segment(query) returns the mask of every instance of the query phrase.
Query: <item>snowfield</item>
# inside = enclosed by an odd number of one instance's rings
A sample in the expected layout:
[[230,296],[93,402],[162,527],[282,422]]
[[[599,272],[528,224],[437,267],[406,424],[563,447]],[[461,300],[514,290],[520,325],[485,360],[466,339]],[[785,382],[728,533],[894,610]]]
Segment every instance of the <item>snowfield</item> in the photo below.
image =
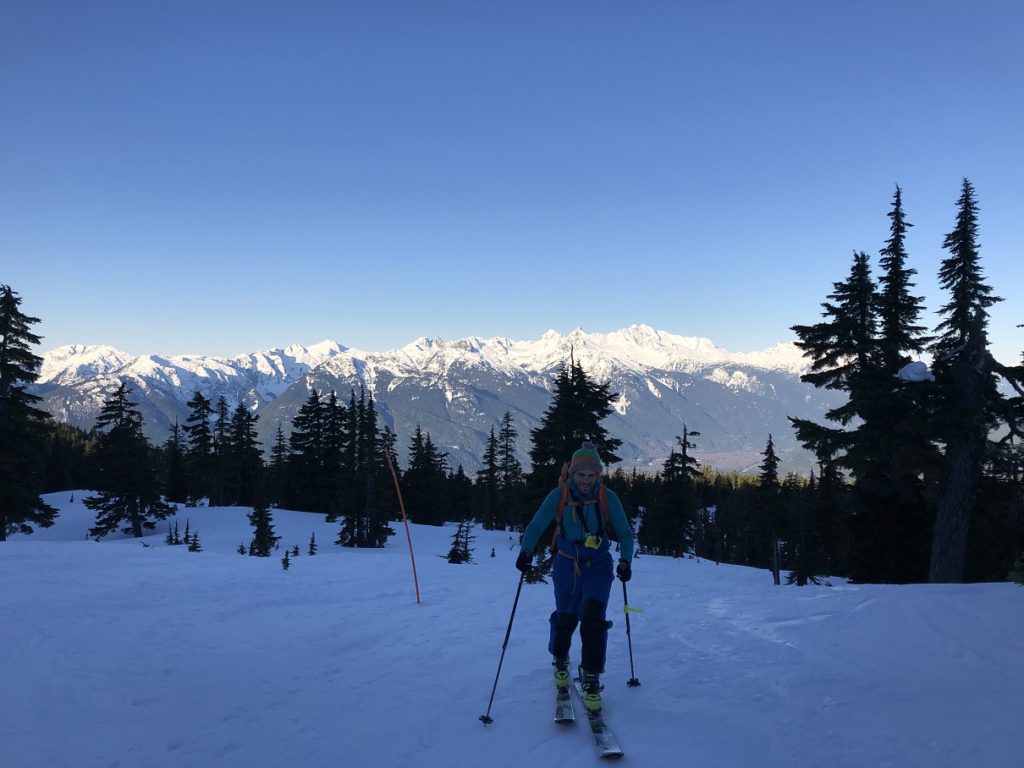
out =
[[[235,550],[252,535],[243,508],[180,509],[179,524],[199,531],[203,553],[164,544],[165,525],[145,539],[86,540],[92,518],[77,491],[44,497],[62,510],[56,526],[0,544],[0,650],[0,763],[4,768],[405,767],[594,766],[597,761],[579,703],[575,726],[553,724],[553,688],[545,640],[553,599],[548,584],[524,585],[487,728],[478,719],[487,709],[518,580],[509,533],[475,530],[475,564],[454,566],[444,560],[454,528],[411,527],[423,602],[416,602],[405,535],[400,523],[385,550],[346,550],[332,545],[338,526],[306,512],[273,511],[283,548],[271,559],[241,557]],[[768,572],[695,560],[639,557],[629,591],[634,659],[640,687],[631,688],[621,584],[613,587],[604,712],[627,756],[620,763],[637,766],[892,768],[1011,768],[1024,762],[1024,734],[1018,722],[1024,688],[1024,591],[1012,584],[774,587]],[[295,544],[302,553],[285,572],[279,559]],[[320,550],[313,558],[305,553],[314,531]]]

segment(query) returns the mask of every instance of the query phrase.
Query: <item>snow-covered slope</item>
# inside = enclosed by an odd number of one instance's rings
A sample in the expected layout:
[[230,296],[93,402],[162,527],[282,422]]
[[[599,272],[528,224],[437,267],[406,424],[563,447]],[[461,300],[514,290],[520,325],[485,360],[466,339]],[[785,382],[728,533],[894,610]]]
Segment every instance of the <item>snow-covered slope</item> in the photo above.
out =
[[[547,640],[551,585],[524,586],[486,728],[477,719],[486,712],[519,579],[508,533],[476,531],[475,564],[454,566],[442,559],[455,528],[412,527],[422,603],[416,604],[408,550],[401,527],[384,550],[354,551],[331,546],[338,527],[315,514],[274,510],[274,523],[284,546],[302,551],[285,573],[279,560],[241,557],[234,550],[252,535],[242,508],[186,509],[178,522],[199,531],[203,553],[164,545],[161,531],[145,539],[84,540],[91,520],[79,491],[46,497],[62,511],[56,526],[0,544],[4,620],[0,622],[3,766],[22,768],[365,766],[369,768],[521,768],[538,765],[589,768],[597,764],[584,723],[556,727]],[[620,583],[612,591],[605,699],[606,715],[632,766],[964,768],[1018,766],[1024,747],[1018,704],[1024,684],[1024,624],[1020,588],[1012,584],[774,587],[767,571],[645,555],[637,560],[629,586],[634,670],[642,686],[626,687],[631,674]],[[315,558],[305,554],[313,532],[320,546]]]

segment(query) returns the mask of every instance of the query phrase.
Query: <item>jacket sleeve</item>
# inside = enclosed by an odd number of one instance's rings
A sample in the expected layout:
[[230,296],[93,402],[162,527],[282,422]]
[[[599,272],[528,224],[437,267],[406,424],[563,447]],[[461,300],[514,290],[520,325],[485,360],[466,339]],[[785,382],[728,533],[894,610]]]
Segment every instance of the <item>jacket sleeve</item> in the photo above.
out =
[[520,550],[532,554],[536,548],[540,537],[550,523],[554,520],[561,491],[557,488],[548,494],[525,529]]
[[620,499],[614,492],[607,490],[609,521],[617,534],[620,547],[620,559],[630,562],[633,557],[635,544],[634,535]]

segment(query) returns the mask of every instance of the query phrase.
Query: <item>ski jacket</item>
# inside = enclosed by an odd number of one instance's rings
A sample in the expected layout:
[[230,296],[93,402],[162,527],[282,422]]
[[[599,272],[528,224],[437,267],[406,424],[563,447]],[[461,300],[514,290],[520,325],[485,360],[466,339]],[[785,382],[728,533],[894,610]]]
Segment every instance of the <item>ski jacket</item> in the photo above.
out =
[[[578,492],[571,477],[569,483],[573,498],[580,502],[579,506],[566,508],[563,512],[561,537],[573,543],[582,543],[589,533],[601,533],[605,539],[610,531],[604,531],[602,517],[598,508],[598,483],[594,485],[589,497],[582,497]],[[521,550],[528,553],[534,552],[541,537],[550,524],[555,521],[561,495],[560,488],[555,487],[547,496],[540,506],[524,532]],[[605,487],[608,506],[608,526],[614,531],[620,545],[620,559],[628,562],[632,560],[634,549],[634,537],[620,500],[614,492]]]

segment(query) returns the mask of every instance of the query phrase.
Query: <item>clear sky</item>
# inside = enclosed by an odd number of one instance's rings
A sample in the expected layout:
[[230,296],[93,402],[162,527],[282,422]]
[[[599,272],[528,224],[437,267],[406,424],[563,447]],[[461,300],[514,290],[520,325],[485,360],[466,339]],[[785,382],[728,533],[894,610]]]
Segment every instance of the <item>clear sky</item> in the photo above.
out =
[[952,228],[962,177],[969,177],[979,193],[982,266],[1002,303],[993,309],[991,334],[996,355],[1015,363],[1024,341],[1024,164],[1024,4],[1017,2],[791,2],[579,1],[347,2],[1,0],[0,5],[0,280],[20,292],[26,312],[41,317],[42,351],[70,343],[108,343],[132,353],[232,354],[330,338],[371,352],[401,346],[419,336],[536,338],[547,329],[608,331],[637,322],[682,335],[706,336],[732,351],[756,350],[793,337],[790,325],[815,322],[832,283],[846,277],[855,248],[876,255],[888,235],[888,211],[898,182],[912,224],[907,244],[931,325],[944,297],[935,285],[943,235]]

